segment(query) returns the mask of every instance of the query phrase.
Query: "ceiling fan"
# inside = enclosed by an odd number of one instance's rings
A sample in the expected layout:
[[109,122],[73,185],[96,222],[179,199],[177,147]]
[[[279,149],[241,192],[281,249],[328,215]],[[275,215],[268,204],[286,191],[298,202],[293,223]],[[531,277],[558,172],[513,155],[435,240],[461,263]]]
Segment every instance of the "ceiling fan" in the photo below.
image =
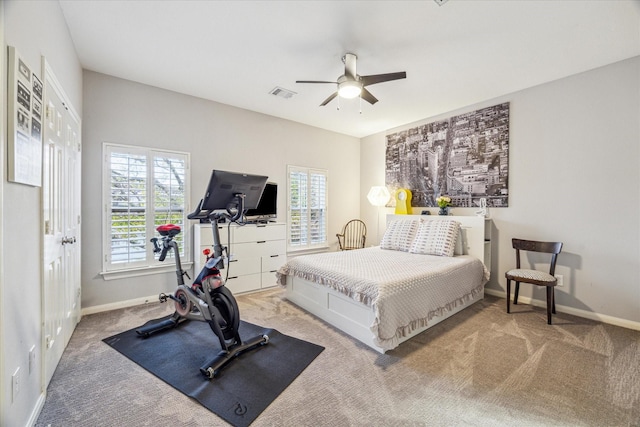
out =
[[325,106],[337,96],[339,95],[344,98],[354,98],[358,96],[373,105],[379,100],[369,92],[365,87],[373,84],[406,78],[406,72],[399,72],[373,75],[363,76],[359,76],[356,72],[356,66],[357,56],[352,53],[347,53],[341,58],[345,66],[345,70],[344,75],[338,77],[337,81],[320,81],[300,80],[295,83],[328,83],[337,85],[337,91],[330,95],[320,106]]

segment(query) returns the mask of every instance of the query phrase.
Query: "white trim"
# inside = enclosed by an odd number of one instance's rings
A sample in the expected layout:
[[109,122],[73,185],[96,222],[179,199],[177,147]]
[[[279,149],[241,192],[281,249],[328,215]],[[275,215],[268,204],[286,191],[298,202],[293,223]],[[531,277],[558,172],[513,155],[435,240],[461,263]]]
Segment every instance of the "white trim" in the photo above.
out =
[[[556,310],[565,313],[588,319],[626,328],[640,331],[640,322],[633,321],[599,313],[556,304]],[[546,308],[546,300],[542,301],[519,295],[518,300],[523,303],[545,308]],[[506,291],[485,288],[485,293],[494,296],[499,297],[504,299],[506,296]]]
[[38,418],[44,406],[46,399],[46,393],[42,392],[39,396],[35,406],[32,411],[26,424],[26,426],[35,426]]
[[[174,263],[164,266],[160,266],[156,265],[137,268],[125,269],[119,270],[103,271],[99,273],[105,281],[134,277],[168,273],[176,270]],[[186,263],[181,263],[183,270],[191,268],[194,262],[184,262]]]
[[[4,232],[4,189],[6,184],[5,173],[5,160],[4,156],[7,131],[6,127],[7,123],[7,119],[5,113],[6,87],[6,54],[3,53],[0,59],[0,77],[3,87],[0,91],[0,133],[0,218],[0,233]],[[5,343],[5,336],[4,329],[7,322],[3,320],[4,316],[0,315],[0,382],[3,386],[0,389],[0,424],[4,424],[8,410],[5,403],[5,398],[6,390],[10,388],[4,384],[11,384],[6,378],[5,369],[5,353],[9,351]],[[0,2],[0,46],[6,50],[5,39],[5,2]],[[3,243],[4,239],[0,236],[0,284],[5,284],[4,275],[4,247]],[[3,292],[4,286],[0,286],[0,308],[2,308],[4,303]]]
[[151,296],[143,297],[101,305],[84,308],[82,308],[82,316],[93,314],[125,308],[157,302],[159,302],[159,298],[158,295],[153,295]]
[[55,75],[52,68],[49,64],[43,55],[41,59],[43,72],[43,85],[44,83],[44,79],[48,78],[51,85],[58,94],[63,101],[63,105],[67,110],[72,117],[78,124],[79,128],[79,132],[81,132],[81,120],[79,115],[71,103],[67,104],[66,102],[69,98],[63,88],[59,81]]

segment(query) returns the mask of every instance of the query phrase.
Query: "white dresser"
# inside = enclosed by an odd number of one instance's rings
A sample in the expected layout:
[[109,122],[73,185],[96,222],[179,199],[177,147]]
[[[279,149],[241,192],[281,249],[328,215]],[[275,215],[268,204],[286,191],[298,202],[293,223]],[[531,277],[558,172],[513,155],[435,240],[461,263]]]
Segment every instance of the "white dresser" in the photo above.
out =
[[[220,243],[228,248],[229,259],[225,270],[221,271],[223,277],[229,276],[225,284],[233,294],[258,290],[276,285],[275,273],[286,261],[286,223],[269,223],[267,224],[249,224],[242,226],[235,224],[219,224]],[[194,274],[197,276],[202,268],[206,259],[202,252],[206,248],[212,249],[213,241],[213,236],[210,224],[194,224]]]

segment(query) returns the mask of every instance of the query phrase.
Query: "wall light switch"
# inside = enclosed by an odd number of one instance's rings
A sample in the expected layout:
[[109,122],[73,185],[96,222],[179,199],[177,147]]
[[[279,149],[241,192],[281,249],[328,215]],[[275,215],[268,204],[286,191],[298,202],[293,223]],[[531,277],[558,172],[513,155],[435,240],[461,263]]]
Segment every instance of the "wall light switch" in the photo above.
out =
[[20,368],[18,367],[15,372],[12,376],[12,402],[15,402],[17,398],[18,394],[20,390]]
[[555,277],[557,280],[557,286],[562,287],[563,285],[563,275],[555,275]]
[[36,345],[32,346],[29,352],[29,374],[31,374],[36,368],[36,353],[35,346]]

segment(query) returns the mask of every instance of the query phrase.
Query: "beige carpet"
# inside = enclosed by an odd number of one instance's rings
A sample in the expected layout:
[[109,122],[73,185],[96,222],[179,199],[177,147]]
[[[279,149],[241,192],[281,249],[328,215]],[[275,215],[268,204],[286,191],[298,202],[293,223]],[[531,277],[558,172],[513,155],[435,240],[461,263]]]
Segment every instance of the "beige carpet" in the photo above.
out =
[[[252,426],[628,426],[640,426],[640,332],[599,323],[560,313],[554,317],[554,325],[548,327],[544,310],[526,305],[515,306],[511,315],[505,313],[505,301],[491,296],[384,355],[376,353],[285,300],[281,288],[237,297],[243,319],[326,347],[325,351],[259,416]],[[214,414],[104,344],[101,339],[172,312],[170,304],[152,304],[85,316],[78,326],[53,377],[37,426],[223,426],[227,424]]]

